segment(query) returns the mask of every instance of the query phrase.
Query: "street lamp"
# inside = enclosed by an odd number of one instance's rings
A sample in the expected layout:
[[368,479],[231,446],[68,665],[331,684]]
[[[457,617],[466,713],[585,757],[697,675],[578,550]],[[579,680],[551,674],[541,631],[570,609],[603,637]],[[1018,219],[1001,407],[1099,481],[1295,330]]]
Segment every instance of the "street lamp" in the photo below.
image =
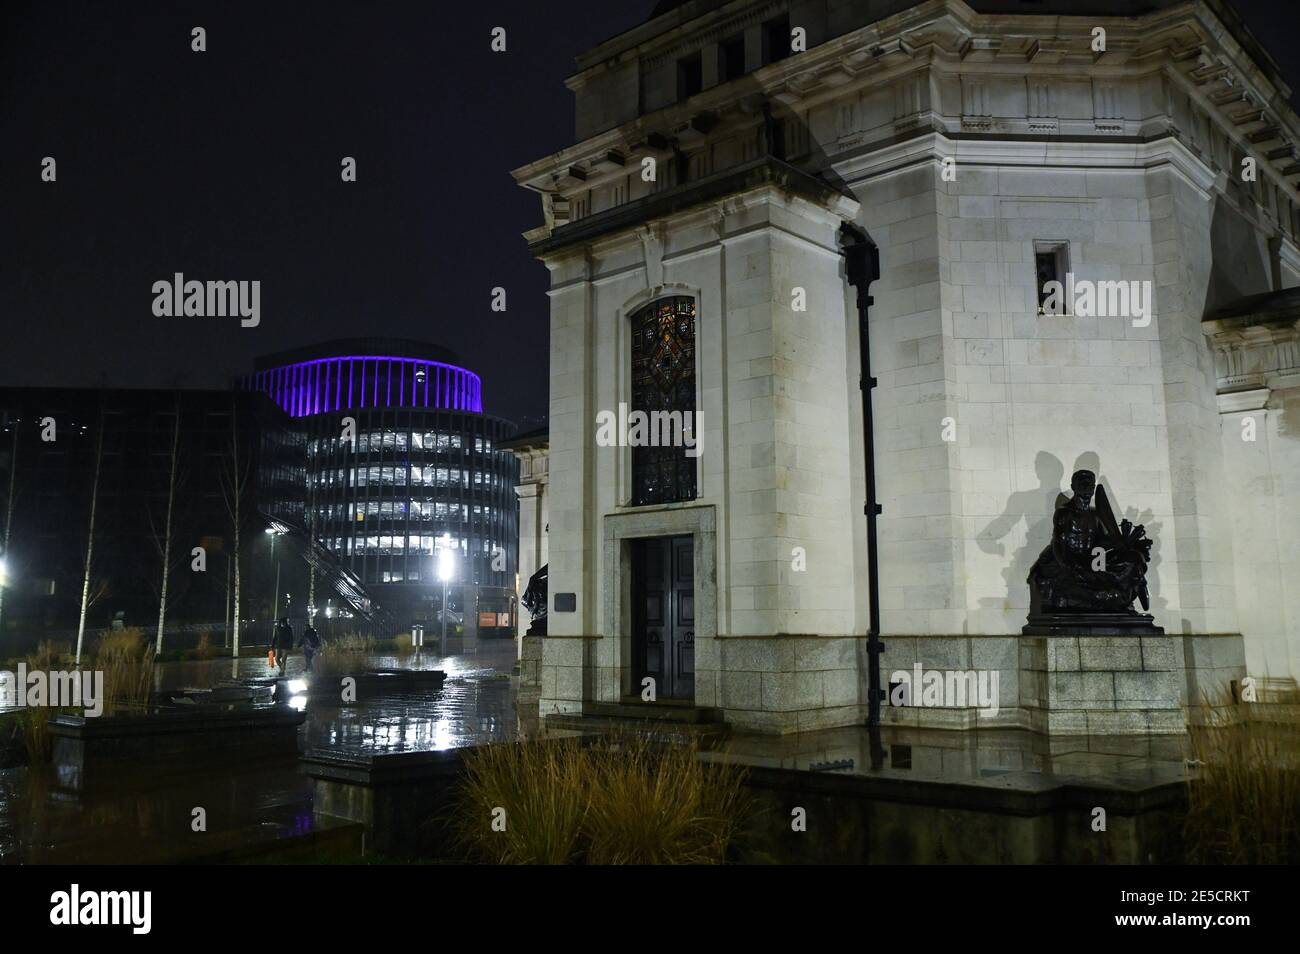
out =
[[271,536],[271,560],[275,567],[275,589],[273,598],[272,629],[272,643],[274,639],[275,627],[278,621],[278,601],[280,581],[280,564],[275,558],[275,545],[277,537],[283,532],[274,527],[267,527],[264,532]]
[[451,548],[451,540],[449,535],[444,535],[439,542],[437,561],[437,574],[443,585],[441,611],[442,621],[440,651],[441,656],[446,656],[446,641],[448,584],[454,575],[455,567],[454,555]]
[[6,557],[0,556],[0,587],[6,586],[8,581],[7,575],[8,574]]

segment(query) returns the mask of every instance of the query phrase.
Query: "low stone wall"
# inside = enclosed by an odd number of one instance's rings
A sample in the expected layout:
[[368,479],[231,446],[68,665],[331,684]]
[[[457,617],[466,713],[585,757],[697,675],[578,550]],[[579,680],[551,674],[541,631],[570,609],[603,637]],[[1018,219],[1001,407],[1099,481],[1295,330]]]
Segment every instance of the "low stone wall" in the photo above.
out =
[[463,749],[410,752],[370,752],[313,747],[302,756],[301,767],[313,781],[313,805],[315,813],[362,824],[366,829],[367,849],[395,858],[444,857],[447,838],[445,819],[463,766]]
[[[996,727],[1023,728],[1050,734],[1180,733],[1206,699],[1230,693],[1232,684],[1245,675],[1244,643],[1240,634],[1135,636],[885,635],[880,687],[889,695],[891,676],[898,672],[974,673],[988,680],[996,673],[996,709],[969,704],[926,705],[918,686],[912,688],[912,706],[882,704],[882,724],[960,730]],[[867,717],[868,671],[866,637],[775,636],[767,637],[721,637],[697,642],[696,706],[720,710],[725,723],[740,732],[787,734],[863,723]],[[546,638],[531,646],[525,640],[525,658],[521,659],[521,687],[539,672],[542,717],[556,713],[581,714],[585,702],[618,701],[616,672],[600,687],[593,638]]]
[[183,772],[191,767],[241,763],[272,757],[291,757],[297,753],[298,727],[305,721],[305,712],[280,704],[223,708],[209,707],[162,709],[130,715],[107,715],[95,718],[66,714],[56,715],[50,722],[53,760],[61,786],[78,789],[112,779],[119,769],[129,765],[135,770],[142,766],[157,772]]
[[[994,671],[998,674],[998,713],[980,712],[976,706],[882,706],[883,724],[935,728],[1018,727],[1049,735],[1177,734],[1184,732],[1189,718],[1195,722],[1206,698],[1215,701],[1245,675],[1244,645],[1240,634],[1168,634],[1135,636],[939,636],[884,637],[887,648],[880,667],[887,692],[890,675],[899,670]],[[861,693],[866,698],[865,666]]]
[[[748,775],[748,787],[756,796],[760,810],[739,861],[787,864],[1143,864],[1182,863],[1181,836],[1187,794],[1183,783],[1168,783],[1137,792],[1070,784],[1034,792],[1004,791],[989,787],[754,767]],[[795,832],[791,823],[793,809],[804,809],[807,829]],[[1098,806],[1106,809],[1106,831],[1093,829],[1093,812]]]
[[[747,768],[747,784],[758,810],[736,860],[765,863],[1170,863],[1181,861],[1179,841],[1185,805],[1185,784],[1165,778],[1118,789],[1113,779],[1092,785],[1086,779],[1044,776],[1041,783],[1013,788],[921,778],[817,772],[757,766]],[[448,858],[448,820],[467,748],[433,752],[383,753],[311,749],[302,757],[302,768],[313,780],[315,813],[364,825],[367,848],[397,858]],[[795,808],[805,810],[806,830],[795,832],[790,821]],[[1101,806],[1106,810],[1106,831],[1093,830],[1094,810]],[[701,756],[715,761],[728,756],[712,752]]]

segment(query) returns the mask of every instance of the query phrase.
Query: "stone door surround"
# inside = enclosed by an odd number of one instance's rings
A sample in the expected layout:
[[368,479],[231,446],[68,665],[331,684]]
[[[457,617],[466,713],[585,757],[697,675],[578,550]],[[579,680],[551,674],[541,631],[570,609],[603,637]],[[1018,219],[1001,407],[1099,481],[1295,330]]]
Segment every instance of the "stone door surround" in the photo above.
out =
[[617,638],[617,666],[620,671],[620,691],[625,695],[639,693],[639,687],[632,687],[631,558],[627,540],[638,538],[691,534],[693,539],[696,659],[700,659],[700,643],[717,636],[716,509],[714,505],[679,505],[609,514],[603,516],[603,585],[602,630]]

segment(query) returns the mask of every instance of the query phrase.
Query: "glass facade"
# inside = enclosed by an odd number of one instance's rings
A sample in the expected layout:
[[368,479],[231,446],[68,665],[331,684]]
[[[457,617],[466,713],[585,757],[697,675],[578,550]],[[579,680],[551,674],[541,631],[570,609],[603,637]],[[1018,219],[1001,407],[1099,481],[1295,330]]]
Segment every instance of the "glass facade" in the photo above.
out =
[[[514,431],[509,422],[482,413],[479,377],[450,363],[415,356],[322,357],[267,366],[268,358],[243,383],[246,389],[263,390],[293,418],[301,441],[301,473],[273,486],[272,516],[303,526],[373,593],[378,603],[399,611],[411,603],[427,605],[428,594],[442,589],[435,572],[437,542],[446,537],[458,553],[456,582],[513,593],[517,560],[517,458],[496,446]],[[419,344],[407,342],[406,351],[419,351]],[[345,417],[355,423],[345,432]]]
[[495,444],[510,433],[506,422],[480,414],[438,410],[383,408],[356,414],[355,451],[351,442],[342,440],[339,422],[335,414],[314,416],[307,431],[305,496],[301,521],[366,584],[433,581],[435,540],[448,536],[460,554],[464,582],[513,587],[517,546],[516,459],[510,452],[495,450]]

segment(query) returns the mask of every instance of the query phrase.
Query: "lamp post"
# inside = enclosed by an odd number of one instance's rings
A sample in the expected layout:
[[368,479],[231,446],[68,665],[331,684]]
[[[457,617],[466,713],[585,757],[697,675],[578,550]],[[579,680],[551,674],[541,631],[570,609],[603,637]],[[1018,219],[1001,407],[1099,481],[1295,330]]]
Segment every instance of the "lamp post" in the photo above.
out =
[[442,621],[440,647],[440,655],[446,657],[446,641],[448,584],[454,573],[454,558],[451,548],[451,541],[449,535],[444,535],[439,542],[437,562],[437,574],[443,585],[443,589],[441,611]]
[[275,568],[275,589],[273,597],[272,634],[274,638],[275,627],[278,620],[278,600],[280,581],[280,564],[275,558],[275,547],[276,539],[282,532],[273,527],[267,527],[265,531],[271,538],[271,560]]

